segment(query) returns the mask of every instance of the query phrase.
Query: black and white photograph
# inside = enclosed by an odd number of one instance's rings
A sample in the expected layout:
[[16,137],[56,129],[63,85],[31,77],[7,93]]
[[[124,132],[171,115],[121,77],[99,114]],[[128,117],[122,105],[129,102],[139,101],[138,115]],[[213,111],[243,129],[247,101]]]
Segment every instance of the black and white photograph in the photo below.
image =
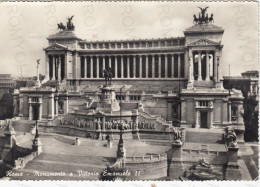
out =
[[[126,1],[40,2],[5,2],[0,3],[0,149],[0,181],[184,181],[259,181],[259,97],[259,59],[258,52],[259,32],[258,1]],[[151,187],[157,186],[151,183]]]

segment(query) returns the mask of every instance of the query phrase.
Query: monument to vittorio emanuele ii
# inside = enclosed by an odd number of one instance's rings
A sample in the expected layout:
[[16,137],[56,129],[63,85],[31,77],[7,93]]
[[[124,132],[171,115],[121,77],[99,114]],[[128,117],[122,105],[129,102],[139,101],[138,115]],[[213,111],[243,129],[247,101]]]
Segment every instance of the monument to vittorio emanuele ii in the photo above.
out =
[[[185,30],[183,37],[175,37],[152,39],[118,40],[112,41],[88,41],[77,37],[73,23],[73,19],[80,19],[74,16],[67,18],[67,24],[58,23],[59,32],[51,35],[47,38],[49,46],[44,48],[45,56],[45,81],[36,88],[27,88],[21,89],[14,94],[14,114],[24,119],[40,120],[44,123],[50,123],[62,116],[67,123],[71,117],[80,120],[80,127],[93,128],[79,135],[101,138],[105,135],[111,135],[110,124],[112,129],[116,120],[124,120],[127,125],[127,129],[131,129],[127,134],[127,138],[137,137],[142,139],[148,136],[150,132],[167,136],[180,141],[175,141],[173,149],[182,152],[172,159],[170,171],[176,171],[173,177],[178,178],[188,166],[193,154],[203,155],[210,162],[215,158],[220,157],[225,159],[217,159],[216,167],[226,166],[226,178],[240,177],[237,161],[234,157],[227,156],[237,154],[238,146],[244,143],[243,98],[241,92],[236,90],[227,90],[223,88],[222,69],[223,65],[222,54],[223,47],[222,40],[224,29],[214,24],[213,13],[208,17],[207,8],[200,8],[201,12],[193,17],[193,25]],[[193,147],[207,141],[208,145],[196,152]],[[219,144],[216,140],[222,140],[228,144]],[[117,138],[120,132],[115,130],[114,134]],[[104,76],[108,81],[104,86]],[[175,136],[177,132],[181,132],[179,136]],[[212,175],[211,170],[206,170]],[[215,177],[219,176],[215,172]]]

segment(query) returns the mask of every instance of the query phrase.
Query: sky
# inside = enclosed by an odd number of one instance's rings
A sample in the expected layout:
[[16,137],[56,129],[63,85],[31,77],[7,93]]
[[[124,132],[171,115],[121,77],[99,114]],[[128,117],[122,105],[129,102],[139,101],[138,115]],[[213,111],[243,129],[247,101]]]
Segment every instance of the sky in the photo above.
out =
[[50,35],[58,32],[56,24],[61,22],[66,23],[66,18],[74,15],[73,22],[75,26],[75,32],[78,37],[88,40],[115,40],[175,37],[184,37],[183,31],[193,25],[193,14],[198,15],[199,11],[198,7],[204,7],[209,6],[207,11],[209,15],[214,13],[214,24],[221,27],[225,30],[222,40],[223,48],[223,59],[222,71],[223,75],[228,75],[230,66],[232,76],[238,75],[242,72],[249,70],[258,70],[258,5],[254,2],[192,2],[86,2],[67,2],[61,3],[57,2],[45,3],[41,2],[19,3],[0,3],[0,73],[9,73],[15,75],[32,76],[36,75],[36,60],[41,59],[40,71],[43,75],[45,71],[45,52],[42,50],[48,46],[48,42],[46,38]]

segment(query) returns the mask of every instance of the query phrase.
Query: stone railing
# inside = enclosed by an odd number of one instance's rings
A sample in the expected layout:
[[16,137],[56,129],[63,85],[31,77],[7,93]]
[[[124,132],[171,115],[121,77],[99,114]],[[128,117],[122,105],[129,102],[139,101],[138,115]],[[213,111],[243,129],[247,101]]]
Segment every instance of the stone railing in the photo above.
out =
[[165,154],[153,154],[155,155],[150,154],[152,155],[141,156],[137,156],[127,157],[125,158],[126,162],[126,163],[137,162],[142,162],[157,161],[162,161],[168,158],[167,157]]
[[171,127],[172,123],[167,121],[160,116],[158,115],[152,115],[146,112],[140,111],[139,110],[139,115],[144,118],[146,119],[150,119],[155,121],[162,125],[162,126],[166,126],[166,128],[169,127],[167,128]]
[[176,46],[184,46],[185,41],[184,38],[181,38],[177,37],[179,38],[155,39],[157,40],[152,39],[148,39],[142,40],[144,39],[136,40],[116,41],[106,41],[90,42],[80,41],[79,44],[80,49],[84,49],[101,50],[114,50],[137,49],[157,48],[164,48]]
[[12,125],[13,122],[18,120],[21,118],[19,117],[15,117],[11,119],[1,120],[0,121],[0,130],[3,130],[10,122]]

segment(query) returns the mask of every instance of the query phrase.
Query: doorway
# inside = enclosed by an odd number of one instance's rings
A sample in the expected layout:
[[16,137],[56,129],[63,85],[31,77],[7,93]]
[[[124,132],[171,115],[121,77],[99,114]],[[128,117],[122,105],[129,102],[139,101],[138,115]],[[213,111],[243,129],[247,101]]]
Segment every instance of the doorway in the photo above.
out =
[[34,108],[32,108],[33,110],[33,120],[38,120],[39,118],[39,107],[40,106],[36,105],[31,106]]
[[207,116],[208,112],[206,111],[201,111],[201,128],[208,128],[208,123],[207,125],[208,119],[207,118],[208,114]]

